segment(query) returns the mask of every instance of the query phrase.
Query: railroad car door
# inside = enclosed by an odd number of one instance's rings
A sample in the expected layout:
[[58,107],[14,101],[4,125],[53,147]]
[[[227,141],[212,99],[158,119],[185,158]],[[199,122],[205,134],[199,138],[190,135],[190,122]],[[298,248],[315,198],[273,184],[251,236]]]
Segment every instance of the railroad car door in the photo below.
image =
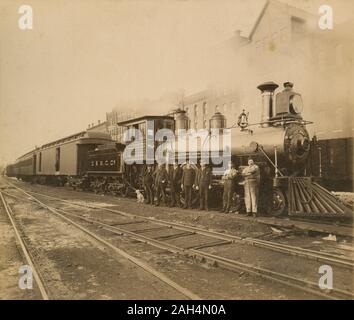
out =
[[77,175],[82,175],[86,173],[89,169],[89,165],[88,152],[94,150],[96,146],[97,145],[89,144],[78,144],[77,147]]
[[36,175],[36,163],[37,157],[34,153],[33,158],[33,175]]

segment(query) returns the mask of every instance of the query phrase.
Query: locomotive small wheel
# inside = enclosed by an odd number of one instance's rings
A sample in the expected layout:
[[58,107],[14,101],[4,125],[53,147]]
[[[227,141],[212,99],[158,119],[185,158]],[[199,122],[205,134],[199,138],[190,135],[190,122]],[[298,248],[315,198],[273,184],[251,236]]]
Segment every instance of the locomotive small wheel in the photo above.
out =
[[280,216],[284,213],[286,206],[286,199],[283,192],[279,189],[278,188],[274,188],[272,193],[272,197],[271,214],[274,216]]

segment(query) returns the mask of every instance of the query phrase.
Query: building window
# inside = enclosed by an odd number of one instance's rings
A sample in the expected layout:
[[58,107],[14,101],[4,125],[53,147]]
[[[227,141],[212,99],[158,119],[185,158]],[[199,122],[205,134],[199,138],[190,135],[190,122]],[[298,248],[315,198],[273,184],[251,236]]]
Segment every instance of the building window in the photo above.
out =
[[56,171],[60,171],[60,148],[58,148],[60,147],[56,148],[55,169]]
[[296,17],[292,17],[291,20],[291,25],[292,39],[295,41],[302,39],[305,33],[306,29],[305,30],[306,26],[305,20]]
[[204,102],[203,105],[202,109],[203,115],[203,117],[206,117],[207,113],[207,102]]
[[226,114],[228,110],[227,109],[227,104],[225,104],[227,103],[223,104],[223,113],[225,113]]
[[39,156],[39,170],[38,168],[39,172],[43,171],[41,170],[42,164],[42,154],[40,151]]
[[205,118],[203,121],[203,128],[206,129],[207,127],[207,121]]

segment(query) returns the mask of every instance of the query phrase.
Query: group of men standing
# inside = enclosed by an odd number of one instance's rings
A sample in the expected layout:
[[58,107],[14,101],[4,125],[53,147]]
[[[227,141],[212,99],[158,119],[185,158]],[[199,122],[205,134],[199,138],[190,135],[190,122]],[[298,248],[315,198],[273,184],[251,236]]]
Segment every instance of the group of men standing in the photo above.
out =
[[[212,177],[212,172],[211,168],[202,163],[200,168],[193,168],[191,164],[187,163],[183,169],[177,164],[175,164],[167,170],[165,165],[159,165],[157,169],[154,172],[152,167],[149,165],[143,174],[143,182],[147,203],[159,206],[161,201],[166,205],[166,189],[167,183],[169,183],[170,189],[170,206],[173,207],[177,206],[180,207],[182,206],[180,194],[183,193],[184,199],[183,209],[192,208],[193,189],[199,191],[200,199],[200,210],[208,210],[208,190],[211,189]],[[154,194],[156,197],[156,202],[154,202]]]
[[[203,162],[199,168],[193,168],[191,164],[187,163],[183,168],[179,165],[175,164],[167,169],[165,165],[160,164],[155,171],[150,165],[143,173],[142,180],[145,192],[146,203],[159,206],[161,201],[167,206],[166,188],[168,183],[170,187],[170,201],[169,205],[172,207],[182,207],[180,194],[183,194],[184,198],[183,209],[192,208],[193,188],[199,192],[199,210],[209,210],[208,201],[209,191],[212,185],[212,169]],[[241,174],[244,178],[245,200],[246,210],[248,215],[257,215],[258,190],[260,181],[260,174],[259,167],[250,159],[247,167],[240,172],[237,171],[234,164],[230,163],[229,167],[224,174],[222,178],[224,186],[223,197],[223,208],[220,212],[229,213],[231,208],[233,196],[235,191],[235,180]],[[156,202],[153,200],[156,195]]]

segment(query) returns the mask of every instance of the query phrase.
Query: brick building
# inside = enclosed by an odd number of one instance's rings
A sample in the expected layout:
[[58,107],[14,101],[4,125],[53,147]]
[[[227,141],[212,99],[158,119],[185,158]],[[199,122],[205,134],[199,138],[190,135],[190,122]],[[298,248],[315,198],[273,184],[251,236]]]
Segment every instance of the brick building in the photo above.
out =
[[185,110],[187,115],[189,118],[189,128],[198,130],[199,129],[209,129],[209,120],[216,112],[220,112],[226,116],[230,127],[233,123],[233,120],[238,118],[239,112],[239,101],[238,96],[235,90],[209,88],[209,89],[190,95],[184,97],[180,104],[181,107]]
[[132,110],[131,112],[119,110],[117,107],[110,112],[107,112],[106,115],[107,129],[113,140],[114,140],[121,143],[123,142],[123,136],[125,129],[125,128],[117,125],[118,122],[124,121],[129,119],[134,118],[140,115],[137,111]]

